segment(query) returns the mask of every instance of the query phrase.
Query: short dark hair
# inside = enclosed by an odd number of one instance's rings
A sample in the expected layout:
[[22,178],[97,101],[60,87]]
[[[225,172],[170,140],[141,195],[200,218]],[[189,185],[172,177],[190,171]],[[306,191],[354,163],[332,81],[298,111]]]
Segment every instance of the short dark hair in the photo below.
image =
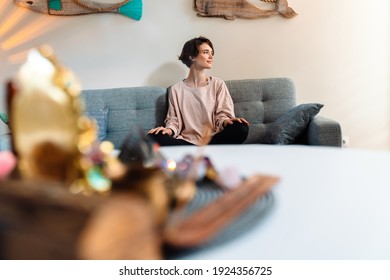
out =
[[185,43],[182,49],[181,55],[179,56],[179,60],[183,62],[187,67],[191,67],[192,63],[193,63],[192,59],[196,57],[199,53],[198,49],[199,45],[203,44],[204,43],[208,44],[211,48],[214,53],[214,50],[212,42],[208,39],[202,36],[198,37],[197,37],[190,40]]

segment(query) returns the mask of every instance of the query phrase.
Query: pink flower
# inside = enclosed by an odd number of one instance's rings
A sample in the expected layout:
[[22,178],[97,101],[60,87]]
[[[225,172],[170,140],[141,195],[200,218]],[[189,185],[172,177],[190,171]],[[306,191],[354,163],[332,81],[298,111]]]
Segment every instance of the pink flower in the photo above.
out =
[[0,152],[0,180],[3,179],[5,179],[12,171],[15,168],[16,164],[16,158],[12,152],[8,151],[2,151],[4,152]]

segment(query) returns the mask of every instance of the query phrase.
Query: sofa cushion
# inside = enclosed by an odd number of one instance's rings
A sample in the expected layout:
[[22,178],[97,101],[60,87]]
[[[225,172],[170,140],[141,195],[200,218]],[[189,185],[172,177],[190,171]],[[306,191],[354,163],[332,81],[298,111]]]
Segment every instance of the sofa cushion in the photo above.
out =
[[91,109],[87,111],[85,111],[85,115],[90,118],[95,120],[97,124],[98,133],[97,138],[98,141],[102,141],[106,139],[107,135],[107,125],[108,109]]
[[146,86],[142,87],[133,87],[117,88],[101,89],[83,90],[82,95],[85,105],[85,110],[88,111],[94,109],[109,109],[107,125],[107,136],[105,140],[111,141],[118,150],[120,148],[127,135],[133,126],[139,126],[146,132],[152,128],[163,125],[167,110],[167,87],[157,87]]
[[249,132],[248,137],[245,143],[250,144],[259,143],[259,142],[265,133],[266,125],[272,123],[283,113],[292,108],[296,105],[295,88],[293,81],[287,78],[271,78],[267,79],[256,79],[234,80],[226,81],[226,84],[232,97],[236,116],[245,118],[249,123]]
[[301,104],[292,108],[283,114],[274,122],[269,126],[262,140],[262,143],[269,144],[290,144],[294,143],[295,139],[301,135],[304,131],[309,123],[319,112],[324,105],[316,103],[310,103],[306,104]]

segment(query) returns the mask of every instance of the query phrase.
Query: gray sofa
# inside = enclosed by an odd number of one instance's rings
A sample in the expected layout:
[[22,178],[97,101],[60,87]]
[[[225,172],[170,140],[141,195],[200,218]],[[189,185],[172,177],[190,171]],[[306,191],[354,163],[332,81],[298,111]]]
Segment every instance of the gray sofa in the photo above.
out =
[[[145,132],[154,127],[163,125],[167,110],[167,87],[158,87],[145,86],[141,87],[116,88],[84,90],[82,96],[85,102],[85,108],[88,115],[98,120],[100,140],[110,140],[116,148],[119,148],[132,127],[137,126],[142,128]],[[287,78],[268,78],[266,79],[251,79],[226,81],[234,103],[236,115],[247,119],[250,124],[248,137],[245,143],[266,143],[265,139],[273,125],[282,115],[297,105],[295,87],[293,81]],[[294,140],[292,144],[300,144],[330,146],[340,147],[342,143],[341,128],[339,122],[317,115],[311,118],[302,133]],[[3,135],[0,141],[0,149],[9,148],[9,139]]]

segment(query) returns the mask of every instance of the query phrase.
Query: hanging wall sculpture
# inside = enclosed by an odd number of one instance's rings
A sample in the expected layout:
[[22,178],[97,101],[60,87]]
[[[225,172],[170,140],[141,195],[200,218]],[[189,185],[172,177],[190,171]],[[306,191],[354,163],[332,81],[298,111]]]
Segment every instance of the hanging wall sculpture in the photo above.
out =
[[269,10],[265,9],[261,9],[245,0],[195,0],[195,9],[198,15],[204,17],[223,17],[229,20],[234,20],[235,18],[252,19],[263,18],[272,16],[277,15],[281,15],[286,18],[291,18],[297,15],[295,11],[288,6],[287,0],[258,0],[263,2],[274,3],[274,8]]
[[44,13],[51,15],[62,15],[66,16],[73,15],[78,15],[96,13],[102,13],[106,12],[111,13],[118,13],[136,20],[141,20],[143,5],[142,0],[13,0],[18,5],[33,10],[37,12]]

